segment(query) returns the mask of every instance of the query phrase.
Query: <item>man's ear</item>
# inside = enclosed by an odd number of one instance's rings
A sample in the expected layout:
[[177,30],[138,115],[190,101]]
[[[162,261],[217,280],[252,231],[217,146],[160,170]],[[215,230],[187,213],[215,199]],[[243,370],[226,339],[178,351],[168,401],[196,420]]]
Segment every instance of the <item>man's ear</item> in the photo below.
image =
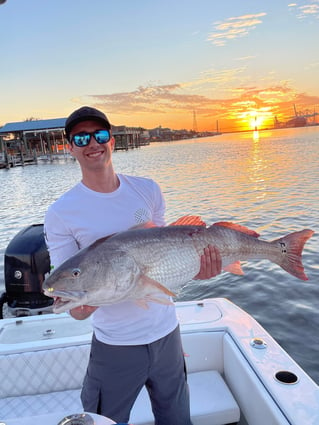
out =
[[113,136],[111,136],[111,140],[110,140],[112,153],[114,151],[115,147],[115,137]]
[[68,147],[69,152],[73,157],[73,144],[72,143],[68,143],[67,147]]

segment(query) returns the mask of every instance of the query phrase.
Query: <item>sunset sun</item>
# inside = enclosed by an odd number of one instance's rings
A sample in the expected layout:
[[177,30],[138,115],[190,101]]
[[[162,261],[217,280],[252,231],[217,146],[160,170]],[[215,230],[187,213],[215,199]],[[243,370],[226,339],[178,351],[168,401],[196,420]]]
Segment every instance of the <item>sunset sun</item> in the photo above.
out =
[[261,115],[255,114],[252,113],[250,117],[249,123],[250,125],[250,129],[254,129],[252,130],[258,129],[261,127],[264,122],[265,118]]

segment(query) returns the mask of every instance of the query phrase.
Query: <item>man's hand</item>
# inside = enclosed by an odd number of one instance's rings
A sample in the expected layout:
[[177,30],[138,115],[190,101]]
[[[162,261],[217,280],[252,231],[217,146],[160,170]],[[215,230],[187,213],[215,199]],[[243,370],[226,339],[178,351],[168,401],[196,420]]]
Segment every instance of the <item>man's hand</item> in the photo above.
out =
[[70,315],[77,320],[83,320],[90,316],[98,307],[94,306],[84,305],[82,306],[76,307],[70,310]]
[[193,278],[202,280],[211,278],[216,276],[221,273],[222,269],[222,262],[220,254],[218,249],[211,245],[207,245],[209,246],[204,249],[204,253],[201,257],[201,265],[199,273]]

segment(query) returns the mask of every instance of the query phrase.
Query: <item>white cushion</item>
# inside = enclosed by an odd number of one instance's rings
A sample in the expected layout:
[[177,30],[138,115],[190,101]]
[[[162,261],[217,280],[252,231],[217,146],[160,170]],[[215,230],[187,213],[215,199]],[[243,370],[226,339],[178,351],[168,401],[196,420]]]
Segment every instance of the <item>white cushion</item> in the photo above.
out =
[[[237,422],[239,421],[240,411],[238,406],[235,400],[220,374],[216,371],[203,371],[188,374],[188,379],[190,394],[190,406],[193,425],[220,425]],[[131,413],[130,420],[135,425],[154,425],[153,415],[149,398],[147,391],[144,387],[140,393],[134,405]]]
[[61,412],[61,415],[67,411],[78,413],[83,411],[83,409],[80,398],[81,389],[76,390],[69,390],[45,394],[23,395],[14,397],[0,398],[0,420],[6,420],[12,418],[25,417],[38,415],[42,415],[54,412],[55,413]]
[[183,333],[181,334],[182,338],[182,344],[185,355],[186,366],[188,373],[210,370],[215,370],[221,373],[223,372],[223,341],[225,332],[205,332]]
[[188,379],[190,391],[190,407],[193,425],[219,425],[239,422],[240,410],[233,396],[220,374],[216,371],[203,371],[201,372],[193,373],[188,375]]
[[0,355],[0,398],[24,395],[42,394],[52,392],[75,389],[81,388],[89,358],[90,344],[74,346],[14,354]]
[[[189,373],[188,378],[190,393],[190,402],[192,419],[193,425],[220,425],[239,421],[239,409],[237,404],[220,374],[216,371],[201,371],[203,372]],[[0,400],[0,405],[1,419],[4,420],[10,418],[37,415],[68,410],[76,412],[83,411],[80,399],[80,389],[48,393],[49,394],[22,395],[15,397],[7,397]],[[153,425],[154,421],[148,394],[144,386],[138,397],[132,410],[130,420],[135,425]]]

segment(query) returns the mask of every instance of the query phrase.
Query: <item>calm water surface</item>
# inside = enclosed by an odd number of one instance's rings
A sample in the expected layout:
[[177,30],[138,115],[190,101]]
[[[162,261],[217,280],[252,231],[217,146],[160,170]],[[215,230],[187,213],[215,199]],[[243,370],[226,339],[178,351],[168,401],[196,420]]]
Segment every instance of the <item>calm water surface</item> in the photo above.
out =
[[[318,246],[319,222],[319,127],[261,132],[258,139],[254,139],[252,133],[233,134],[193,140],[152,144],[137,150],[113,153],[114,164],[118,172],[152,177],[161,185],[167,204],[167,222],[172,221],[185,214],[201,215],[207,224],[222,220],[235,221],[258,231],[264,239],[271,240],[290,232],[309,227],[317,233],[306,243],[303,260],[309,281],[302,282],[265,260],[243,265],[245,276],[237,276],[225,273],[212,280],[190,282],[179,295],[179,300],[203,299],[207,297],[227,297],[254,316],[308,373],[319,384],[319,347],[319,277]],[[55,199],[80,179],[79,164],[69,160],[52,162],[0,171],[1,202],[0,215],[0,292],[4,290],[3,256],[7,245],[14,235],[24,227],[36,223],[42,223],[46,209]]]

